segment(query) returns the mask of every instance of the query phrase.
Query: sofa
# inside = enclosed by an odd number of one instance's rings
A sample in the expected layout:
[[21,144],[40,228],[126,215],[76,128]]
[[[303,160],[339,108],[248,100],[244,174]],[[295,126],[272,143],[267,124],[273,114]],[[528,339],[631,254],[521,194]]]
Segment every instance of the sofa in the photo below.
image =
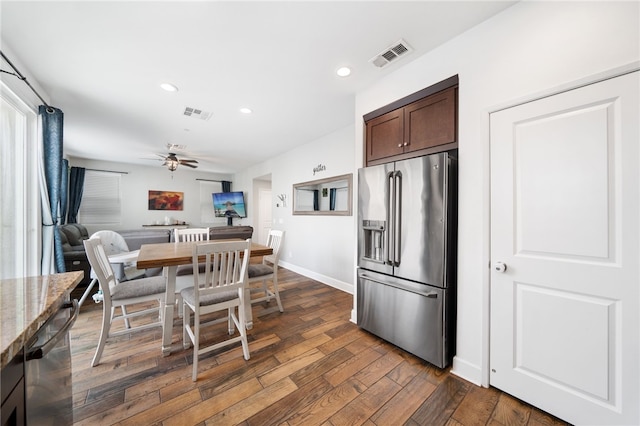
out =
[[[58,227],[62,243],[66,271],[73,271],[82,270],[85,276],[79,285],[87,285],[90,281],[90,266],[84,250],[83,240],[90,238],[86,227],[80,224],[75,223],[62,225]],[[149,244],[164,243],[172,241],[172,230],[168,229],[136,229],[132,230],[123,230],[117,231],[125,240],[130,251],[141,249],[139,248],[144,244]],[[250,226],[218,226],[216,227],[210,227],[210,240],[238,238],[243,239],[251,238],[253,233],[253,228]]]
[[87,285],[90,281],[90,272],[91,268],[84,250],[83,241],[89,238],[87,228],[80,224],[66,224],[58,227],[60,238],[61,240],[66,271],[76,271],[80,270],[85,273],[80,285]]
[[[237,238],[245,240],[245,239],[252,238],[253,232],[253,227],[249,226],[218,226],[214,227],[209,227],[209,239],[211,240],[230,239]],[[170,241],[174,241],[173,236],[173,231],[171,230],[171,234]]]
[[212,240],[238,238],[245,240],[245,239],[252,238],[253,231],[253,227],[249,226],[218,226],[216,227],[210,227],[210,240]]
[[[63,250],[66,271],[74,271],[81,270],[85,273],[83,279],[78,286],[88,285],[91,281],[90,274],[91,268],[84,250],[83,240],[87,239],[90,237],[85,226],[77,224],[66,224],[58,227],[60,234]],[[142,244],[150,244],[161,243],[170,241],[170,230],[147,230],[142,229],[138,230],[116,231],[123,236],[128,247],[131,251],[139,249]],[[159,271],[152,271],[155,274]]]

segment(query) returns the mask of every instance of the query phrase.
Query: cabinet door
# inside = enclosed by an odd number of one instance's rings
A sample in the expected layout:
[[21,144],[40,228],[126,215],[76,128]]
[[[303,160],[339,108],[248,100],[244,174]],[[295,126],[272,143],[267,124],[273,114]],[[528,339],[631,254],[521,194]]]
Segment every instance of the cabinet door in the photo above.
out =
[[24,406],[25,396],[24,380],[22,377],[16,386],[2,404],[0,408],[0,421],[2,426],[20,426],[25,425],[25,404]]
[[409,105],[404,108],[404,142],[406,143],[405,152],[414,151],[454,142],[457,138],[456,131],[456,87],[435,94]]
[[366,160],[369,161],[380,159],[403,153],[403,109],[398,109],[385,114],[371,120],[366,123]]

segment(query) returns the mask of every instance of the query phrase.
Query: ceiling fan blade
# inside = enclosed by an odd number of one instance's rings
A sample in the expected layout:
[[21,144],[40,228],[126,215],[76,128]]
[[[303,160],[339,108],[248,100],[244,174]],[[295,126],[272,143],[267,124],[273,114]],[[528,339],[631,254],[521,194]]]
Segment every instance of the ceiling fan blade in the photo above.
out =
[[183,163],[181,160],[180,163],[181,165],[186,166],[191,168],[195,168],[199,167],[197,165],[193,165],[188,163]]
[[178,160],[182,163],[198,163],[198,161],[197,160],[187,159],[180,159],[182,160]]

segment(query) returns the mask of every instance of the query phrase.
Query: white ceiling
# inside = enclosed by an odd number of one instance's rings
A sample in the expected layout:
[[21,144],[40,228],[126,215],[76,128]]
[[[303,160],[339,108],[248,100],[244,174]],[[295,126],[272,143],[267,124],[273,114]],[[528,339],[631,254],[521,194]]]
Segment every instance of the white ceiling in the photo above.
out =
[[[1,38],[51,98],[51,103],[65,112],[64,149],[68,156],[147,165],[162,165],[153,154],[167,154],[166,143],[187,145],[181,156],[199,159],[201,171],[232,173],[309,142],[354,122],[354,94],[390,73],[515,3],[504,1],[344,1],[172,2],[162,1],[118,2],[0,1]],[[402,38],[415,50],[381,69],[373,66],[369,60]],[[207,122],[182,115],[186,106],[213,113]],[[158,87],[161,82],[172,82],[180,91],[169,94]],[[335,70],[342,65],[353,68],[348,78],[336,77]],[[240,114],[239,107],[251,107],[252,115]],[[3,62],[2,70],[11,69]]]

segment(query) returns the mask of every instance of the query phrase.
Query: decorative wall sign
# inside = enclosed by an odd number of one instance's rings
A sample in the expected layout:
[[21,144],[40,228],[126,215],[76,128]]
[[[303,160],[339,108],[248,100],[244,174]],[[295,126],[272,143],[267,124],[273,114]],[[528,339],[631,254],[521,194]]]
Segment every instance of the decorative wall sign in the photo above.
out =
[[149,190],[148,201],[148,210],[183,210],[184,192]]
[[318,166],[314,167],[313,170],[313,175],[317,174],[315,173],[317,172],[324,171],[326,170],[326,166],[322,164],[318,164]]

